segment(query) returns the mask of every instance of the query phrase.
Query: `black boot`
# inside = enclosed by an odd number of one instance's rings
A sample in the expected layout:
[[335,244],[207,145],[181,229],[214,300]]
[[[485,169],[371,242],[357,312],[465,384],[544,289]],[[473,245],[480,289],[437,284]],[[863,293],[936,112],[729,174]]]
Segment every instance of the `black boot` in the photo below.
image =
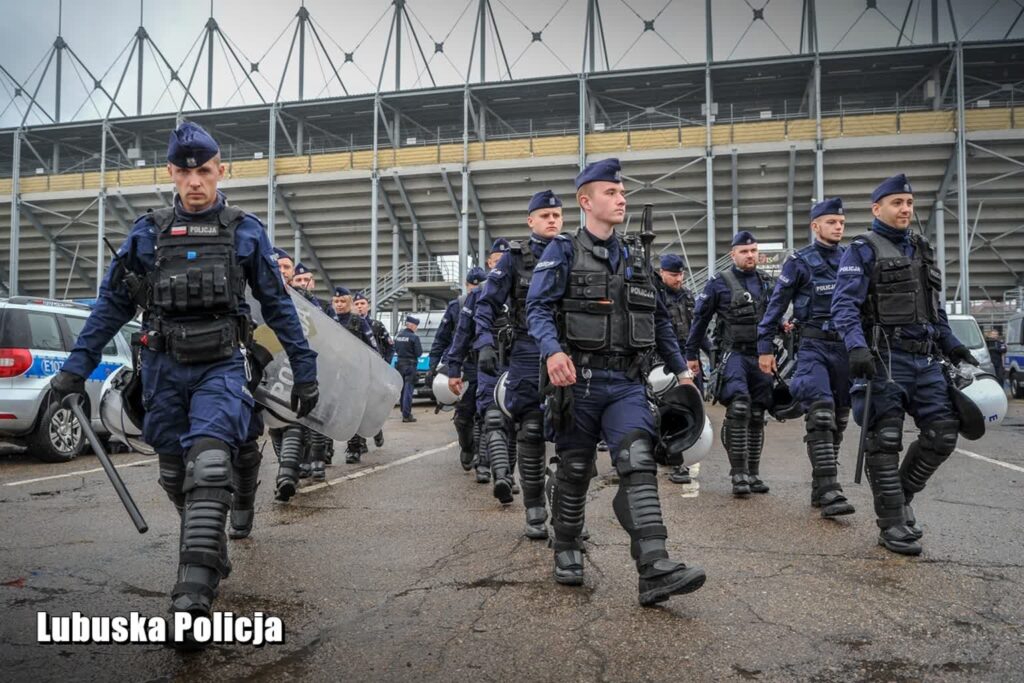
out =
[[483,419],[483,446],[489,463],[491,477],[494,483],[493,488],[493,496],[504,505],[512,504],[514,498],[512,492],[512,476],[509,458],[509,447],[507,441],[507,426],[505,418],[497,405],[492,405],[485,413]]
[[877,541],[891,552],[907,555],[919,555],[923,549],[907,526],[904,515],[905,497],[899,473],[899,454],[902,447],[902,416],[881,418],[868,435],[868,448],[865,458],[866,471],[871,485],[878,526],[881,530]]
[[810,406],[805,416],[806,435],[805,440],[808,455],[812,465],[812,507],[821,508],[821,517],[830,518],[854,513],[854,508],[844,496],[839,482],[834,441],[836,429],[835,418],[832,401],[817,401]]
[[233,486],[234,490],[230,515],[230,529],[228,534],[231,539],[241,539],[250,535],[254,519],[254,506],[259,480],[259,470],[262,458],[261,450],[255,441],[243,443],[235,457],[233,472]]
[[330,438],[317,432],[311,432],[310,437],[310,453],[311,475],[314,481],[322,482],[326,480],[325,463],[327,449]]
[[732,482],[732,491],[735,496],[744,497],[751,493],[747,467],[749,450],[748,433],[750,418],[750,406],[749,397],[742,395],[734,398],[727,408],[722,431],[723,439],[730,464],[730,474]]
[[517,448],[524,506],[526,510],[526,522],[525,535],[529,538],[539,540],[548,539],[548,531],[545,525],[547,514],[545,507],[545,443],[543,433],[543,415],[538,411],[531,411],[523,416],[516,437]]
[[657,466],[653,457],[654,450],[650,435],[640,429],[626,435],[616,459],[616,468],[620,481],[618,490],[613,500],[613,509],[619,522],[631,537],[631,554],[636,564],[639,576],[638,583],[639,602],[643,606],[650,606],[665,601],[672,596],[696,591],[704,584],[706,577],[703,569],[670,560],[666,548],[667,530],[664,526],[657,486]]
[[[171,612],[188,612],[195,616],[209,616],[219,581],[230,572],[230,564],[227,560],[227,548],[225,526],[231,502],[231,455],[228,445],[216,439],[200,438],[189,450],[184,484],[185,504],[182,516],[178,576],[171,594]],[[175,647],[186,650],[202,649],[207,644],[196,641],[192,633],[187,633],[183,642],[174,643]]]
[[770,489],[759,477],[759,467],[764,443],[765,413],[764,408],[754,405],[751,410],[751,415],[748,432],[748,476],[749,486],[752,493],[768,493]]
[[916,515],[910,505],[912,498],[923,489],[932,475],[948,458],[955,448],[957,443],[959,422],[956,418],[951,420],[936,420],[922,426],[919,438],[911,444],[900,468],[900,477],[905,496],[905,503],[904,513],[908,527],[917,539],[923,538],[923,530],[917,523]]
[[689,468],[682,465],[675,467],[668,477],[669,481],[676,484],[689,484],[693,482],[689,472]]
[[287,501],[295,494],[299,477],[300,460],[304,446],[303,441],[302,427],[298,425],[292,425],[281,430],[279,466],[275,487],[275,499],[282,501]]
[[346,442],[346,456],[345,460],[346,464],[354,464],[360,462],[361,457],[360,438],[358,435],[354,435]]
[[384,443],[384,437],[382,429],[374,437],[374,443],[377,448],[381,448]]
[[456,412],[453,421],[455,427],[460,449],[460,464],[465,471],[471,470],[473,465],[474,455],[473,430],[473,416]]
[[563,451],[559,455],[560,459],[551,493],[552,527],[554,535],[552,546],[554,550],[554,577],[557,583],[567,585],[581,585],[584,580],[583,551],[580,536],[584,525],[586,497],[590,480],[591,462],[594,456],[592,451],[576,449]]

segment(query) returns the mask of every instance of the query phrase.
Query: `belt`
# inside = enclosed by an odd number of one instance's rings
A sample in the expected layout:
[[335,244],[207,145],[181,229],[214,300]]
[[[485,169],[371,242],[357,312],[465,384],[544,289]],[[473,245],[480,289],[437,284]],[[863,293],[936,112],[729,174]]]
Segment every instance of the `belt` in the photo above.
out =
[[803,338],[812,339],[835,342],[841,341],[841,337],[837,332],[822,330],[815,327],[807,326],[800,329],[800,336]]
[[580,367],[587,367],[593,369],[620,371],[624,372],[629,370],[635,366],[638,359],[638,355],[631,355],[627,356],[619,355],[603,355],[577,352],[571,355],[574,364]]
[[918,340],[896,339],[892,341],[892,346],[908,353],[922,355],[932,355],[935,349],[935,346],[932,340]]
[[734,343],[729,346],[728,351],[741,354],[742,355],[758,355],[756,342],[749,343]]

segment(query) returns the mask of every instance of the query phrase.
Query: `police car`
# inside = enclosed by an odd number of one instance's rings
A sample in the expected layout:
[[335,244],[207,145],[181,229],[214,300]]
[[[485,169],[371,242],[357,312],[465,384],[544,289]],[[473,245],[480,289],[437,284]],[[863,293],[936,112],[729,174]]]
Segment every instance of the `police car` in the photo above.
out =
[[[73,302],[26,297],[0,298],[0,438],[26,444],[30,454],[45,462],[62,462],[72,460],[80,454],[86,445],[85,435],[75,418],[53,398],[49,388],[50,379],[62,368],[91,311],[90,306]],[[131,322],[103,348],[101,362],[86,382],[93,428],[101,436],[106,433],[98,414],[100,393],[104,380],[121,366],[131,364],[130,335],[140,329],[140,324]]]

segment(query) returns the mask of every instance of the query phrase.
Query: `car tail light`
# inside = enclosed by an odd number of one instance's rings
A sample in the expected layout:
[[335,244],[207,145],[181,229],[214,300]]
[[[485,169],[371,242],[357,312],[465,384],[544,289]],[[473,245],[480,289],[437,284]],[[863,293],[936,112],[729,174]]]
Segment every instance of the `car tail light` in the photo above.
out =
[[28,349],[18,348],[0,348],[0,378],[10,378],[18,376],[24,373],[31,367],[33,360],[31,353]]

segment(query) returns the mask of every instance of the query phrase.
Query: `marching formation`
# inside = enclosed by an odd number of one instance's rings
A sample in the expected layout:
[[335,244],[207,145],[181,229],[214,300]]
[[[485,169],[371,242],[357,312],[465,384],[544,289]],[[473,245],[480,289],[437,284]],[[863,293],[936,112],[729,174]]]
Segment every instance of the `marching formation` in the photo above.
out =
[[[673,253],[653,254],[653,210],[645,206],[638,231],[622,231],[628,203],[618,159],[603,159],[584,168],[574,180],[582,225],[565,230],[562,198],[545,189],[526,199],[524,232],[494,241],[485,267],[467,270],[463,294],[449,303],[431,344],[427,379],[441,408],[452,411],[461,465],[504,506],[522,497],[525,537],[550,543],[554,581],[576,587],[585,581],[586,504],[600,449],[607,448],[619,483],[611,508],[630,540],[641,606],[700,589],[707,577],[703,568],[670,557],[659,489],[659,465],[673,484],[690,484],[692,467],[709,453],[714,431],[703,407],[707,399],[726,406],[719,433],[729,461],[732,492],[738,499],[768,493],[772,451],[765,447],[768,418],[805,420],[811,503],[828,520],[855,513],[838,479],[839,450],[851,415],[862,428],[861,457],[871,486],[881,545],[896,554],[919,555],[923,531],[910,504],[963,436],[976,439],[1007,411],[1000,384],[970,368],[979,363],[949,329],[934,252],[925,237],[911,230],[914,190],[902,174],[883,181],[871,196],[872,225],[844,247],[845,211],[841,198],[820,200],[810,211],[811,243],[788,256],[777,279],[762,270],[756,234],[740,230],[731,241],[732,266],[712,276],[697,296],[686,285],[688,263]],[[158,455],[161,485],[181,516],[178,570],[170,595],[172,611],[208,616],[220,581],[231,572],[227,541],[251,534],[262,453],[258,441],[267,430],[278,462],[273,498],[287,504],[305,478],[323,482],[337,440],[346,442],[345,463],[360,463],[371,436],[377,449],[384,445],[383,422],[399,397],[403,422],[416,422],[411,403],[422,346],[414,314],[392,339],[363,294],[335,285],[329,304],[316,298],[314,272],[271,244],[259,219],[229,204],[217,186],[225,172],[216,142],[196,124],[182,123],[170,136],[167,168],[177,191],[174,206],[139,217],[104,278],[95,308],[52,388],[57,398],[85,394],[84,382],[100,361],[101,348],[141,310],[144,331],[133,339],[135,363],[122,402],[141,421],[141,437]],[[325,338],[365,360],[339,371]],[[903,455],[903,423],[909,413],[920,431]],[[371,376],[387,378],[382,392],[363,391]]]

